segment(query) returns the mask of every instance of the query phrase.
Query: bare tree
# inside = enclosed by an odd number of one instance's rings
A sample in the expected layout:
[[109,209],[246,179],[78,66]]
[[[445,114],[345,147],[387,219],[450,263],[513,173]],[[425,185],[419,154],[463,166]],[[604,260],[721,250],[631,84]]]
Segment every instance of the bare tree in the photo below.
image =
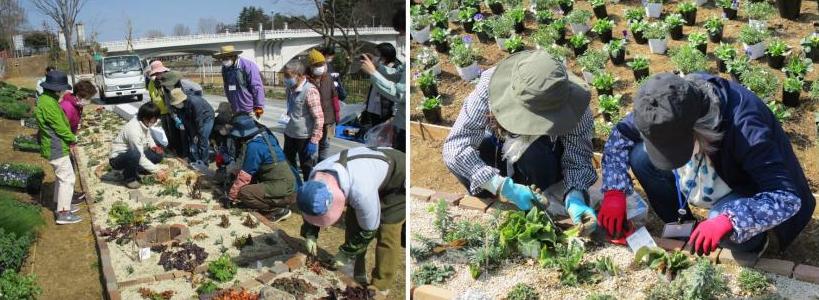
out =
[[[318,12],[317,18],[308,19],[302,16],[297,19],[309,28],[323,37],[325,46],[336,44],[346,51],[350,59],[355,59],[354,56],[358,54],[364,45],[360,42],[359,37],[358,28],[360,21],[356,16],[350,15],[346,15],[340,11],[349,9],[352,1],[348,0],[312,0]],[[348,64],[348,73],[351,69],[353,64]],[[336,36],[336,31],[342,35],[340,37]]]
[[131,18],[127,16],[126,23],[126,50],[130,52],[133,52],[133,44],[132,42],[134,37],[133,32],[133,23]]
[[0,0],[0,44],[9,43],[4,46],[9,46],[13,36],[14,35],[20,32],[21,27],[25,22],[25,12],[19,1],[20,0]]
[[150,30],[148,30],[144,35],[145,38],[160,38],[165,37],[165,35],[162,31],[154,29]]
[[72,43],[71,43],[77,16],[82,8],[87,2],[87,0],[31,0],[35,7],[43,14],[54,20],[63,32],[66,42],[67,58],[69,66],[69,72],[72,81],[72,85],[75,84],[75,78],[74,61],[73,57],[74,51]]
[[198,23],[198,33],[201,34],[212,34],[217,33],[217,26],[219,22],[213,17],[209,17],[205,18],[199,18]]
[[173,29],[172,34],[174,36],[183,36],[190,35],[191,31],[189,27],[183,24],[176,24]]

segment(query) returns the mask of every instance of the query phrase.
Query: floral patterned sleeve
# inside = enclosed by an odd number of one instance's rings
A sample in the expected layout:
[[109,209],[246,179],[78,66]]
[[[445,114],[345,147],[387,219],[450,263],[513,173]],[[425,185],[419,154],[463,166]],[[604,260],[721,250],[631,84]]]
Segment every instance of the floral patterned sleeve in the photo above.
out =
[[801,206],[801,200],[797,195],[791,192],[782,190],[776,190],[759,193],[749,198],[741,198],[732,200],[724,205],[720,205],[719,213],[727,215],[731,220],[734,232],[731,237],[732,241],[739,243],[745,242],[752,237],[769,230],[787,220],[797,213]]
[[601,190],[604,192],[611,190],[620,190],[630,195],[633,189],[628,173],[629,165],[629,154],[635,144],[632,140],[621,134],[615,125],[604,147],[602,163],[602,174],[603,182]]

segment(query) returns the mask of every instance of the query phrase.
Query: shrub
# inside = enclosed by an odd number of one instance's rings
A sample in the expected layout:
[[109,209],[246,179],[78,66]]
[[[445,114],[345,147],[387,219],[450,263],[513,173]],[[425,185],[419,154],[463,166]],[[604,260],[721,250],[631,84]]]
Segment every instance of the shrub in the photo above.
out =
[[789,51],[789,46],[783,41],[777,38],[778,39],[774,39],[770,42],[769,43],[767,47],[766,54],[770,55],[771,56],[784,56],[787,51]]
[[473,64],[475,61],[476,52],[475,52],[474,48],[466,46],[464,43],[457,43],[450,48],[449,56],[450,62],[461,68],[467,67]]
[[574,24],[585,24],[589,21],[592,16],[591,12],[587,10],[575,9],[577,10],[572,10],[565,18],[567,23]]
[[690,45],[684,45],[672,51],[671,56],[671,60],[677,68],[677,69],[685,74],[702,71],[708,71],[706,55]]
[[436,27],[431,30],[430,39],[431,42],[443,44],[448,43],[449,39],[449,33],[445,30],[441,28]]
[[599,19],[595,21],[591,30],[596,33],[598,34],[602,34],[602,33],[611,31],[614,26],[614,21],[613,21],[608,18],[602,18],[604,19]]
[[649,59],[643,56],[637,56],[632,59],[632,61],[627,63],[627,66],[633,70],[639,70],[648,69],[649,67]]
[[515,53],[524,49],[524,45],[523,41],[521,37],[517,35],[514,35],[508,39],[504,42],[504,48],[510,53]]
[[234,278],[237,272],[238,267],[231,259],[227,254],[224,254],[216,260],[208,264],[208,271],[209,277],[219,282],[228,282]]
[[598,90],[608,90],[612,89],[615,83],[619,79],[610,73],[602,71],[595,75],[593,80],[590,84]]
[[693,46],[701,45],[707,43],[707,36],[705,33],[699,32],[689,33],[688,39],[689,43]]
[[213,281],[207,280],[199,286],[196,290],[197,294],[199,295],[210,294],[215,292],[219,289],[218,287]]
[[431,110],[441,106],[440,97],[441,96],[437,96],[435,97],[431,97],[425,98],[424,102],[422,104],[422,110]]
[[804,78],[805,75],[813,70],[813,64],[810,59],[797,56],[791,56],[783,70],[788,76],[796,76],[802,78]]
[[604,46],[605,50],[610,54],[608,55],[614,56],[619,55],[623,50],[624,52],[624,45],[625,47],[623,40],[618,39],[614,39]]
[[581,66],[582,69],[588,72],[596,73],[600,70],[604,69],[605,65],[608,60],[608,55],[600,50],[592,49],[588,49],[584,54],[577,58],[577,64]]
[[525,10],[522,6],[518,6],[514,8],[505,13],[505,15],[509,18],[515,23],[520,23],[524,21],[525,15]]
[[0,102],[0,116],[9,119],[17,120],[29,117],[30,115],[31,106],[25,103],[21,102]]
[[640,8],[629,8],[625,10],[624,15],[625,19],[631,22],[632,23],[636,22],[641,21],[645,18],[646,14],[644,9]]
[[507,293],[506,300],[536,300],[540,299],[540,296],[535,289],[528,285],[523,283],[518,283]]
[[477,9],[471,6],[465,6],[467,7],[462,7],[458,12],[458,13],[457,17],[459,22],[464,23],[468,23],[474,21],[474,16],[478,13]]
[[546,48],[551,46],[557,39],[559,34],[556,29],[551,26],[540,26],[537,31],[533,34],[531,39],[534,44],[539,46],[542,48]]
[[620,102],[622,95],[618,94],[613,96],[609,95],[598,95],[599,108],[599,112],[603,113],[607,113],[613,116],[619,114]]
[[0,192],[0,221],[0,229],[4,230],[6,234],[14,234],[19,239],[23,237],[32,239],[44,222],[40,213],[40,207],[18,201],[10,194],[6,192]]
[[765,1],[761,1],[757,2],[746,1],[744,4],[744,10],[749,19],[762,21],[767,20],[775,13],[775,8],[770,4]]
[[743,294],[750,296],[757,296],[761,295],[769,289],[770,283],[769,279],[765,275],[758,271],[751,269],[743,268],[739,275],[738,280],[739,286]]
[[714,53],[717,58],[724,61],[728,61],[736,57],[737,52],[733,45],[729,44],[720,43],[720,45],[715,49]]
[[586,36],[586,35],[582,33],[580,33],[573,35],[569,40],[569,42],[573,48],[577,49],[582,47],[590,43],[590,41]]
[[773,95],[777,92],[779,81],[776,75],[766,68],[758,66],[751,66],[749,69],[742,73],[740,77],[743,85],[744,85],[758,96],[765,101],[771,100]]
[[645,28],[643,32],[643,36],[648,39],[665,39],[668,34],[668,28],[666,24],[661,22],[654,22],[648,24]]
[[502,39],[509,38],[512,34],[514,30],[514,21],[510,17],[504,16],[499,17],[495,16],[489,20],[489,25],[490,31],[493,37]]
[[133,211],[125,202],[121,201],[116,201],[112,206],[108,214],[109,221],[117,225],[122,226],[127,226],[132,224],[135,219],[135,215]]
[[430,284],[443,283],[456,273],[454,269],[451,265],[446,265],[442,267],[437,266],[430,263],[425,263],[412,273],[412,278],[413,282],[417,285],[423,285]]
[[732,60],[726,61],[726,65],[727,69],[731,74],[735,74],[739,76],[748,70],[751,66],[749,57],[745,55],[736,55]]
[[715,16],[711,16],[705,21],[704,28],[709,32],[713,34],[715,34],[723,29],[724,25],[723,20],[719,17]]
[[12,232],[7,232],[0,228],[0,254],[0,273],[2,273],[6,270],[18,271],[27,256],[32,239],[28,236],[18,236]]
[[14,138],[13,145],[13,149],[18,151],[31,152],[37,152],[41,151],[40,146],[35,137],[28,135],[19,135]]
[[670,27],[668,28],[673,28],[677,27],[682,26],[685,22],[683,18],[680,14],[675,13],[669,15],[664,19],[664,23],[668,25]]
[[746,25],[741,28],[739,36],[739,40],[747,45],[752,45],[757,44],[763,42],[767,38],[769,34],[766,29],[760,29],[756,28]]
[[685,13],[692,12],[697,10],[697,6],[694,2],[686,1],[687,2],[682,2],[677,5],[677,11],[680,13]]
[[41,290],[36,281],[36,276],[34,275],[23,276],[12,270],[5,270],[0,277],[0,295],[4,299],[35,299],[41,294]]

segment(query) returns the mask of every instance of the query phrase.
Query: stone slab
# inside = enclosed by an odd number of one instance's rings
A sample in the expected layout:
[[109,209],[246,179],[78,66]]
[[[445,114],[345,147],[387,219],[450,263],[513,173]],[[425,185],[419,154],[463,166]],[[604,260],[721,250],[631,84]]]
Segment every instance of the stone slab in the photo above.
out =
[[455,297],[455,293],[449,290],[442,288],[430,285],[423,285],[414,289],[412,299],[415,300],[443,300],[452,299]]
[[175,278],[174,274],[171,272],[167,272],[169,273],[166,273],[155,275],[155,280],[158,281],[171,280]]
[[249,290],[251,290],[263,284],[253,278],[250,279],[249,279],[240,283],[239,286],[242,288]]
[[808,265],[801,264],[796,266],[793,273],[793,277],[798,280],[819,284],[819,267],[812,266]]
[[791,261],[777,259],[761,258],[756,262],[755,268],[771,273],[777,274],[782,276],[789,277],[793,274],[795,263]]
[[276,275],[280,274],[269,271],[267,271],[256,277],[255,279],[262,284],[267,284],[271,282],[272,282]]
[[757,263],[758,257],[754,253],[742,252],[733,251],[729,249],[722,249],[719,256],[719,263],[728,264],[734,264],[745,267],[753,267]]
[[118,290],[114,290],[112,291],[108,291],[106,297],[107,295],[107,300],[121,300],[121,294]]
[[459,194],[446,192],[437,192],[429,199],[432,201],[438,201],[441,199],[445,200],[450,206],[458,206],[460,202],[460,201],[464,196],[463,194]]
[[306,263],[307,257],[306,255],[300,252],[295,254],[291,257],[291,258],[287,260],[286,264],[291,272],[292,271],[293,271],[304,267]]
[[154,277],[142,277],[144,278],[139,278],[125,281],[118,283],[119,286],[124,288],[127,287],[135,286],[145,284],[152,283],[156,280],[155,279]]
[[432,196],[436,193],[435,191],[424,188],[418,187],[411,187],[410,192],[411,199],[416,200],[425,201],[429,201]]
[[172,272],[172,273],[175,279],[182,278],[187,278],[190,274],[190,272],[180,271],[181,270],[176,270]]
[[193,209],[198,210],[202,212],[206,212],[208,209],[208,205],[202,204],[185,204],[183,207],[183,209]]
[[270,268],[270,272],[271,272],[275,275],[283,274],[284,273],[289,272],[289,266],[286,264],[280,261],[276,261],[274,265]]
[[[710,253],[707,257],[711,262],[716,263],[718,262],[720,253],[722,249],[723,248],[718,248],[718,249]],[[690,254],[692,245],[688,244],[687,243],[685,247],[683,250],[686,254]],[[697,257],[699,256],[695,254],[692,256]]]
[[466,209],[476,210],[486,212],[496,200],[484,198],[479,198],[472,196],[467,195],[460,200],[459,207]]

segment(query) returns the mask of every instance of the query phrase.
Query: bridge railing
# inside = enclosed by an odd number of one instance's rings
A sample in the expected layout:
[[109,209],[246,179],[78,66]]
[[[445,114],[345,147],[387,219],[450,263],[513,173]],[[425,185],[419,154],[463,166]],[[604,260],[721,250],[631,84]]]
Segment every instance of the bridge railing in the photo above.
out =
[[[181,41],[188,41],[214,39],[218,39],[253,38],[261,36],[259,32],[236,32],[232,33],[201,34],[182,36],[170,36],[158,38],[142,38],[131,40],[131,45],[154,43],[163,43]],[[302,34],[319,35],[311,29],[281,29],[279,30],[265,30],[263,34],[267,38],[297,34]],[[356,30],[360,33],[381,33],[385,34],[396,33],[392,27],[363,27]],[[101,47],[107,48],[124,47],[129,43],[125,40],[120,41],[100,42]],[[336,31],[336,35],[341,35],[341,32]]]

